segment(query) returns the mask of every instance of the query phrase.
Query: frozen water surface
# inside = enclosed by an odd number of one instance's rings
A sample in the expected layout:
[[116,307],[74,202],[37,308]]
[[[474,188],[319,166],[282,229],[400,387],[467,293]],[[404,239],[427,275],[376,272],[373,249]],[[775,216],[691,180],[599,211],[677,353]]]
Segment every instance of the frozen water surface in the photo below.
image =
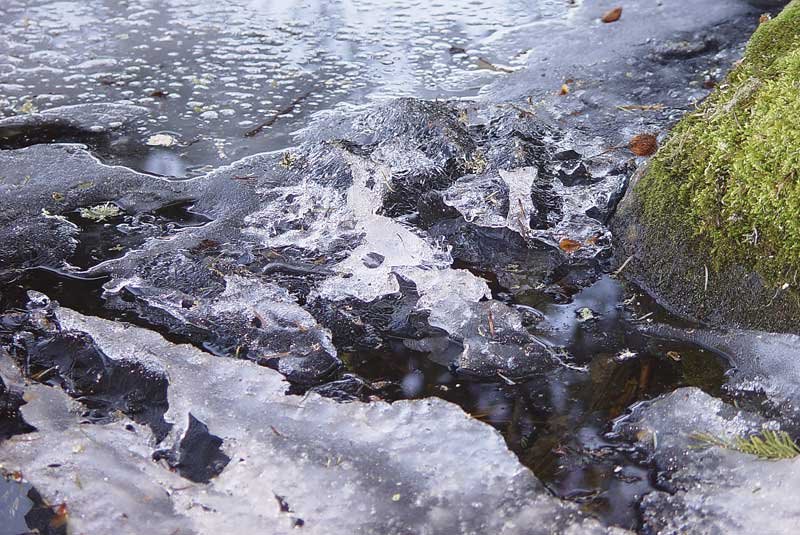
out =
[[[639,161],[617,148],[635,133],[664,131],[723,77],[760,15],[742,0],[627,2],[618,24],[598,22],[612,1],[278,2],[262,0],[77,1],[7,0],[0,9],[0,277],[0,443],[2,524],[46,532],[181,532],[340,533],[618,533],[662,528],[726,532],[773,519],[780,529],[793,510],[773,489],[794,484],[796,462],[771,466],[724,451],[707,463],[687,446],[685,434],[696,427],[733,436],[769,425],[797,431],[796,336],[710,331],[675,317],[611,274],[611,236],[606,224]],[[759,488],[759,514],[743,519],[737,505],[752,488]],[[679,494],[662,484],[670,478],[686,484]],[[779,503],[787,515],[770,515],[769,499]],[[752,485],[762,471],[774,487]],[[681,431],[655,445],[665,429]]]
[[[563,15],[568,9],[562,1],[551,0],[537,2],[476,0],[471,2],[363,1],[186,0],[119,2],[101,0],[77,1],[8,0],[0,8],[0,20],[4,29],[0,42],[0,110],[6,115],[29,109],[42,110],[64,104],[123,101],[143,105],[155,111],[141,127],[146,132],[172,132],[184,146],[178,164],[169,162],[176,151],[151,150],[128,160],[147,172],[181,176],[201,166],[291,145],[288,133],[306,124],[310,115],[341,102],[362,103],[375,99],[403,96],[446,98],[472,95],[502,74],[486,66],[494,63],[519,67],[526,61],[523,48],[498,46],[496,34],[524,23]],[[276,121],[254,140],[241,135],[272,118]]]

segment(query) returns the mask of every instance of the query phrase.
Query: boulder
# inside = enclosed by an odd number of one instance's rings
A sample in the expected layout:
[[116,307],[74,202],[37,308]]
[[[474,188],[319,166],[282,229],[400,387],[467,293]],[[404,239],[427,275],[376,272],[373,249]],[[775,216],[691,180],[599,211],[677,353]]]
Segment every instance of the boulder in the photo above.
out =
[[688,115],[676,126],[655,158],[635,176],[612,222],[619,262],[626,262],[625,275],[659,298],[673,311],[717,326],[789,332],[800,332],[800,176],[798,172],[800,135],[800,2],[792,1],[778,17],[762,23],[749,42],[743,60],[709,98],[694,112]]

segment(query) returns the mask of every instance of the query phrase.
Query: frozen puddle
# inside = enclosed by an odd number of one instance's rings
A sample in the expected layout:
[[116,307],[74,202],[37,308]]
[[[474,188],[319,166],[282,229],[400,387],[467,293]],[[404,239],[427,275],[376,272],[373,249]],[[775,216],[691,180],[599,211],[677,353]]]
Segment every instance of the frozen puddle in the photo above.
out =
[[[178,144],[170,149],[144,147],[133,139],[117,141],[110,159],[147,172],[175,176],[196,175],[200,167],[234,161],[253,153],[286,148],[292,144],[289,133],[307,124],[311,114],[343,102],[363,103],[369,99],[415,95],[432,99],[476,95],[479,89],[504,73],[492,69],[495,64],[519,67],[525,62],[524,48],[503,48],[493,35],[526,22],[563,16],[569,11],[562,1],[548,0],[535,3],[483,0],[467,3],[372,0],[365,2],[303,0],[280,2],[249,0],[144,2],[134,2],[112,8],[102,1],[7,0],[0,9],[0,51],[0,115],[42,110],[67,103],[129,102],[157,110],[135,130],[140,142],[159,132],[174,135]],[[269,121],[261,135],[246,138],[244,134]]]
[[[207,426],[194,441],[213,433],[227,460],[227,465],[209,485],[188,481],[161,463],[151,462],[153,437],[147,428],[121,416],[105,426],[80,425],[81,409],[60,390],[42,385],[22,386],[20,377],[11,379],[27,393],[22,415],[40,432],[16,436],[0,445],[4,458],[25,469],[25,475],[53,500],[67,500],[74,513],[70,518],[71,528],[80,532],[134,532],[151,531],[211,533],[227,529],[234,518],[239,531],[275,533],[299,526],[310,533],[448,533],[453,525],[469,525],[474,532],[517,533],[532,525],[541,526],[541,533],[568,526],[580,533],[606,533],[596,521],[583,518],[576,508],[551,497],[531,473],[520,465],[495,431],[464,414],[458,407],[436,399],[370,404],[342,404],[315,395],[285,396],[287,385],[279,374],[243,361],[217,358],[189,346],[174,346],[150,331],[83,316],[67,309],[56,309],[48,320],[44,310],[33,313],[52,326],[56,321],[65,332],[87,333],[99,351],[114,362],[138,363],[149,371],[169,378],[169,409],[165,417],[174,426],[165,443],[178,442],[178,449],[194,447],[186,432],[192,417]],[[461,468],[470,458],[474,469],[465,473]]]
[[[641,132],[661,133],[726,73],[760,14],[739,0],[643,2],[627,5],[619,23],[601,24],[599,4],[579,2],[345,2],[192,1],[108,3],[9,0],[0,7],[0,149],[0,358],[0,437],[2,525],[48,533],[209,533],[216,532],[360,534],[617,533],[676,527],[669,519],[685,505],[684,523],[699,530],[747,525],[724,500],[733,487],[748,488],[762,461],[715,451],[710,458],[730,471],[712,486],[690,475],[704,460],[682,436],[657,443],[665,428],[733,433],[779,427],[796,433],[797,397],[792,385],[797,337],[742,332],[714,333],[672,317],[636,289],[613,277],[611,237],[606,224],[640,159],[610,148]],[[792,485],[793,470],[768,472],[775,485]],[[715,510],[703,517],[705,495]],[[682,399],[699,415],[688,419]]]

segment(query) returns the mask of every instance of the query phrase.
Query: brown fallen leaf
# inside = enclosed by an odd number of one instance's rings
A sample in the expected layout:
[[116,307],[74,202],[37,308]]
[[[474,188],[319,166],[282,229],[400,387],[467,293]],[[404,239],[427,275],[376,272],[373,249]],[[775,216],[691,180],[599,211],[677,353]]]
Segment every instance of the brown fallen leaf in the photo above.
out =
[[63,503],[55,507],[54,511],[54,515],[49,522],[49,526],[54,529],[57,529],[65,526],[68,520],[68,509],[66,504]]
[[562,238],[559,242],[559,248],[563,251],[569,254],[573,253],[580,249],[582,245],[580,241],[574,240],[567,238]]
[[599,242],[597,241],[603,236],[600,234],[596,234],[598,235],[594,235],[587,239],[585,243],[588,245],[595,245]]
[[601,18],[602,22],[607,23],[612,23],[617,21],[620,19],[622,12],[622,7],[616,7],[606,12],[605,12]]
[[631,138],[628,146],[629,150],[637,156],[641,156],[644,157],[653,155],[658,150],[658,144],[657,137],[652,134],[639,134]]

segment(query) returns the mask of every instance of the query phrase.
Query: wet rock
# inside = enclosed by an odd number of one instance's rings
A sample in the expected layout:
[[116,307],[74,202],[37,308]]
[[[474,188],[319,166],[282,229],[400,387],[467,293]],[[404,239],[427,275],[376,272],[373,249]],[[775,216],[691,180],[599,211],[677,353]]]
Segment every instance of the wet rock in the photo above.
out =
[[154,210],[190,197],[180,182],[174,182],[135,172],[122,167],[104,165],[89,153],[84,146],[75,144],[47,144],[0,152],[0,166],[3,170],[3,180],[0,184],[0,189],[7,201],[0,215],[0,220],[5,226],[9,222],[20,223],[23,218],[40,216],[43,209],[53,216],[62,215],[87,207],[113,202],[122,210]]
[[133,213],[151,211],[177,202],[182,198],[168,182],[122,168],[102,165],[79,145],[55,145],[35,145],[24,149],[0,151],[0,167],[3,171],[3,179],[0,183],[0,193],[6,201],[0,215],[0,234],[14,240],[3,240],[0,246],[1,271],[41,266],[68,268],[64,263],[74,255],[78,247],[80,228],[66,217],[82,209],[113,202],[121,210]]
[[0,341],[29,378],[47,384],[60,386],[69,395],[82,401],[87,410],[81,415],[89,421],[106,421],[113,418],[118,411],[127,415],[137,422],[148,425],[159,440],[167,434],[169,427],[162,417],[167,409],[167,379],[160,371],[149,369],[128,359],[113,360],[108,357],[85,334],[60,328],[53,314],[53,305],[45,300],[40,307],[34,303],[29,312],[13,314],[3,319],[6,326],[16,323],[13,335],[0,334]]
[[[566,187],[557,179],[540,177],[537,168],[521,168],[513,171],[499,170],[496,176],[464,176],[438,196],[430,195],[421,200],[420,215],[433,235],[444,237],[453,247],[454,257],[483,271],[497,273],[502,285],[516,294],[552,280],[552,276],[559,270],[583,264],[598,266],[604,256],[608,256],[609,238],[601,222],[621,195],[623,182],[604,181],[591,186]],[[579,247],[567,255],[558,247],[563,239],[579,240]],[[522,277],[512,272],[524,269]]]
[[204,344],[218,353],[237,358],[246,358],[278,370],[294,382],[302,384],[316,384],[327,378],[341,366],[328,332],[321,328],[310,314],[298,306],[285,289],[268,283],[232,275],[223,279],[209,267],[181,253],[178,257],[165,256],[144,267],[139,277],[120,281],[105,292],[109,307],[134,312],[140,317],[171,332]]
[[153,461],[165,460],[172,469],[176,470],[183,477],[191,481],[199,483],[207,483],[214,477],[219,475],[231,460],[220,448],[223,443],[222,439],[210,433],[207,426],[189,413],[189,423],[179,443],[171,450],[160,450],[153,453]]
[[672,40],[662,43],[656,47],[654,54],[658,59],[667,61],[678,60],[685,60],[718,49],[718,43],[711,37],[700,35],[687,36],[685,39]]
[[[207,484],[191,483],[151,461],[146,429],[123,421],[77,428],[71,400],[56,389],[33,384],[27,390],[32,401],[23,407],[23,415],[40,430],[39,440],[23,442],[13,438],[0,445],[6,466],[24,466],[28,477],[52,500],[69,499],[71,529],[95,532],[178,528],[195,533],[210,533],[230,527],[230,515],[237,515],[237,529],[256,532],[292,528],[301,517],[304,531],[329,534],[413,532],[423,529],[433,533],[550,533],[622,533],[606,528],[552,497],[527,469],[522,468],[496,432],[442,400],[403,401],[392,404],[341,404],[312,394],[302,397],[284,395],[286,385],[279,374],[246,361],[217,358],[189,346],[171,345],[155,333],[58,309],[57,320],[64,328],[85,333],[113,360],[123,355],[166,370],[170,380],[168,420],[174,424],[171,437],[183,436],[189,412],[224,441],[223,447],[232,462]],[[481,452],[474,470],[464,473],[459,467],[475,452]],[[266,503],[275,503],[275,494],[293,511],[291,518],[281,504],[265,508]],[[47,467],[59,463],[58,472]],[[434,429],[425,422],[437,421]]]
[[77,237],[79,230],[76,226],[64,218],[43,213],[41,216],[11,221],[5,226],[0,227],[0,259],[4,265],[0,269],[0,280],[11,275],[13,270],[40,266],[45,267],[62,268],[66,259],[74,255],[78,244]]
[[796,196],[782,193],[794,172],[788,163],[797,149],[796,137],[786,138],[786,132],[800,132],[794,108],[798,95],[796,81],[799,5],[792,1],[777,18],[758,26],[740,66],[701,108],[683,118],[649,166],[637,174],[617,212],[613,226],[619,263],[631,258],[624,274],[664,301],[671,310],[716,326],[800,333],[800,300],[794,276],[800,255],[797,245],[800,232]]
[[387,183],[381,202],[381,211],[391,217],[416,210],[416,199],[427,191],[445,188],[459,176],[481,166],[483,157],[466,126],[459,118],[457,109],[448,105],[404,97],[382,105],[373,106],[359,113],[342,115],[335,113],[317,120],[301,134],[300,139],[307,142],[322,141],[321,136],[356,146],[375,163],[386,167],[384,176],[374,178]]
[[25,422],[19,409],[24,403],[21,393],[11,389],[5,384],[4,380],[0,376],[0,440],[4,440],[17,434],[33,432],[36,429]]
[[[318,383],[328,369],[334,377],[334,355],[317,334],[299,335],[290,352],[303,358],[295,362],[287,355],[288,339],[273,345],[259,329],[257,316],[241,312],[244,295],[216,296],[219,280],[238,276],[257,292],[287,291],[279,302],[310,313],[338,347],[379,349],[397,341],[431,349],[431,357],[469,373],[520,377],[546,371],[553,365],[550,349],[528,335],[520,311],[492,300],[493,295],[519,295],[534,291],[565,301],[582,287],[592,283],[606,267],[611,237],[604,225],[621,194],[630,168],[621,157],[590,158],[583,155],[600,153],[597,136],[604,129],[564,131],[565,123],[538,116],[531,100],[526,103],[496,102],[497,92],[477,105],[403,98],[357,108],[345,107],[318,116],[297,138],[299,145],[281,154],[257,154],[188,181],[178,182],[118,171],[116,195],[88,195],[71,183],[64,207],[46,200],[51,191],[32,189],[14,200],[31,208],[24,214],[35,217],[43,206],[55,215],[110,201],[131,216],[181,200],[192,199],[193,210],[211,220],[200,228],[150,236],[144,243],[125,246],[117,259],[101,255],[87,271],[92,275],[111,275],[105,296],[108,307],[134,314],[143,322],[184,337],[195,337],[219,354],[252,358],[290,374],[297,382]],[[11,150],[13,162],[31,167],[47,154]],[[83,175],[113,172],[82,153]],[[172,268],[187,279],[166,277]],[[730,8],[709,17],[718,21]],[[704,52],[692,61],[709,61]],[[57,174],[48,164],[44,174]],[[165,274],[154,279],[148,270]],[[543,87],[540,79],[529,87]]]
[[684,532],[745,534],[754,532],[787,533],[792,532],[798,510],[791,490],[800,486],[800,458],[781,460],[768,460],[722,447],[708,445],[692,437],[696,433],[705,433],[723,440],[745,436],[776,425],[735,408],[692,388],[678,389],[664,398],[638,405],[630,416],[615,425],[616,430],[638,438],[642,447],[651,452],[661,472],[662,484],[670,488],[672,492],[654,492],[643,498],[642,507],[645,529],[657,533],[680,533]]
[[[551,368],[550,349],[529,337],[518,311],[495,302],[485,279],[475,272],[497,273],[499,284],[515,294],[554,284],[576,269],[583,275],[572,280],[576,288],[594,281],[608,255],[609,240],[603,223],[624,184],[623,176],[589,166],[593,180],[566,186],[557,176],[562,165],[583,165],[577,152],[555,145],[556,129],[506,111],[480,125],[466,126],[455,105],[404,99],[322,118],[302,135],[304,142],[289,159],[267,154],[251,157],[188,182],[171,181],[103,165],[75,145],[37,146],[4,154],[13,170],[11,220],[28,223],[41,219],[76,235],[67,239],[52,232],[38,236],[38,242],[54,241],[62,246],[47,249],[53,258],[39,259],[33,240],[29,253],[8,251],[9,264],[18,268],[46,265],[69,268],[69,261],[95,275],[112,274],[104,295],[107,308],[132,313],[145,323],[203,344],[218,354],[251,359],[282,371],[298,384],[312,385],[334,376],[339,364],[334,347],[378,349],[399,338],[416,343],[448,336],[447,357],[459,370],[484,376],[528,376]],[[231,290],[232,280],[295,316],[304,332],[269,314],[267,305],[250,314],[246,292]],[[163,223],[158,211],[191,199],[191,212],[204,216],[198,225]],[[121,220],[98,221],[94,228],[76,216],[99,206],[117,206]],[[113,231],[124,230],[125,238],[103,250]],[[135,222],[152,214],[156,218],[141,232]],[[580,244],[567,252],[559,247],[565,238]],[[475,270],[454,269],[454,260]],[[560,151],[561,158],[552,162],[548,155]],[[66,192],[54,200],[53,187]],[[503,156],[514,147],[514,161]],[[75,172],[63,176],[64,164]],[[322,333],[315,319],[333,335]],[[463,348],[460,354],[451,351],[454,344]]]

